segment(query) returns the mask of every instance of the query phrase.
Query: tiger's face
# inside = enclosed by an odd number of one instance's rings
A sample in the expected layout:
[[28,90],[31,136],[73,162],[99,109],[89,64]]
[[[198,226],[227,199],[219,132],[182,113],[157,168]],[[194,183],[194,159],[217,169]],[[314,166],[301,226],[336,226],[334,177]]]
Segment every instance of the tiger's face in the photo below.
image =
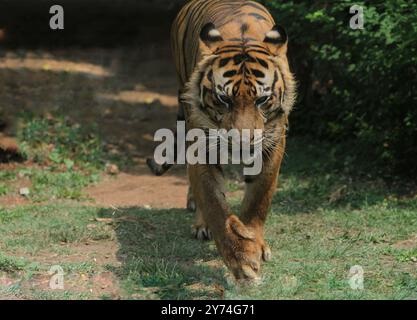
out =
[[[270,121],[274,120],[276,116],[282,115],[283,111],[280,107],[284,89],[283,79],[271,60],[271,56],[266,47],[257,41],[242,47],[226,41],[213,53],[218,56],[207,69],[200,85],[201,99],[202,106],[219,126],[226,129],[263,129],[264,125]],[[274,115],[272,114],[274,110],[278,112]]]
[[195,120],[201,123],[197,126],[230,130],[235,129],[241,130],[246,129],[252,130],[259,129],[266,131],[273,131],[280,122],[283,126],[293,103],[294,87],[294,81],[288,67],[286,56],[286,50],[287,36],[282,28],[276,27],[266,34],[263,42],[253,40],[245,41],[224,41],[220,33],[212,24],[207,24],[201,33],[201,39],[205,46],[206,59],[200,66],[198,79],[194,79],[200,107],[195,113]]

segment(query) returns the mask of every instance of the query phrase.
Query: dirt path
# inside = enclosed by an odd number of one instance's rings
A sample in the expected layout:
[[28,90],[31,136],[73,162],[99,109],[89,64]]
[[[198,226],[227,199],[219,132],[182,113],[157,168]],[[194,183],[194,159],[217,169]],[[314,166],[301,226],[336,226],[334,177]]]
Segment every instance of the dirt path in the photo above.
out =
[[[113,60],[112,64],[119,70],[112,70],[115,82],[123,84],[127,81],[141,81],[130,88],[113,93],[104,93],[96,92],[95,99],[100,102],[99,109],[105,108],[105,119],[102,130],[104,136],[121,152],[127,152],[132,164],[123,172],[114,177],[107,177],[99,184],[86,190],[89,195],[99,206],[132,207],[171,208],[184,208],[186,204],[187,181],[185,177],[185,169],[179,166],[163,177],[152,176],[145,162],[147,157],[152,157],[154,145],[153,136],[156,131],[161,128],[172,128],[175,124],[177,104],[176,89],[176,79],[169,55],[166,51],[162,52],[162,56],[154,53],[159,50],[150,48],[146,57],[137,64],[129,58],[125,60]],[[131,67],[131,62],[137,67]]]
[[[27,111],[44,114],[56,112],[66,115],[80,124],[96,124],[108,149],[126,160],[126,165],[116,177],[104,177],[102,182],[85,190],[97,205],[107,207],[111,206],[120,207],[185,208],[187,184],[184,167],[175,168],[164,177],[156,177],[151,175],[145,163],[147,157],[151,157],[154,149],[153,135],[159,128],[173,128],[176,119],[177,99],[176,78],[169,51],[166,45],[152,45],[142,48],[97,49],[54,51],[29,51],[21,55],[11,52],[6,53],[0,64],[4,76],[0,79],[0,94],[7,121],[12,123],[18,105],[19,111]],[[22,204],[18,197],[1,199],[3,205]]]
[[140,207],[161,209],[164,208],[185,208],[186,202],[187,183],[183,177],[170,176],[164,177],[156,177],[144,174],[129,174],[123,173],[114,178],[107,178],[96,186],[87,189],[87,193],[94,200],[97,205],[107,207]]
[[[0,61],[0,102],[5,123],[12,123],[0,138],[0,146],[9,149],[14,146],[13,135],[15,127],[19,125],[16,121],[18,113],[24,111],[46,116],[53,114],[63,115],[81,126],[95,124],[108,152],[116,155],[124,160],[117,175],[104,175],[99,183],[83,190],[93,200],[84,203],[89,210],[102,209],[124,215],[129,219],[132,208],[159,209],[185,208],[188,185],[184,167],[175,167],[163,177],[152,176],[146,164],[146,159],[153,156],[154,145],[153,135],[160,128],[175,128],[177,105],[176,77],[169,50],[166,46],[152,45],[144,48],[93,49],[56,51],[37,50],[20,53],[8,52]],[[66,280],[66,289],[75,294],[85,294],[94,298],[106,296],[117,300],[122,294],[118,277],[104,267],[109,264],[116,268],[126,268],[125,260],[132,258],[132,251],[142,248],[137,242],[134,246],[124,241],[125,233],[117,230],[142,227],[143,221],[126,223],[112,222],[110,217],[101,220],[88,222],[87,228],[101,228],[108,224],[109,239],[98,241],[91,239],[70,245],[65,243],[57,244],[64,255],[57,255],[48,249],[34,256],[25,253],[8,252],[45,266],[60,265],[79,265],[88,269],[70,272]],[[19,281],[22,292],[35,292],[46,294],[42,298],[54,293],[49,288],[50,275],[43,270],[38,272],[28,281],[0,275],[0,285],[11,286]],[[0,197],[0,207],[18,207],[32,204],[29,200],[15,193]],[[144,234],[148,237],[166,239],[166,226],[151,223],[158,226],[158,230],[153,230],[148,234],[131,230],[134,240]],[[180,232],[189,244],[196,246],[186,235],[191,221],[187,220],[178,225],[185,227]],[[12,187],[16,190],[30,186],[28,179],[18,178]],[[15,299],[31,299],[36,297],[31,294],[16,295],[12,294],[0,298]],[[15,166],[24,168],[34,164],[26,163],[0,164],[0,170]],[[149,214],[148,220],[159,219],[157,215]],[[198,267],[186,267],[193,272],[200,272]],[[87,272],[90,265],[95,270],[91,275]],[[188,219],[182,211],[178,219]],[[215,289],[216,296],[221,296],[221,290]],[[46,203],[37,203],[38,206],[50,205]],[[204,286],[197,282],[199,291]],[[173,232],[169,237],[178,237]]]

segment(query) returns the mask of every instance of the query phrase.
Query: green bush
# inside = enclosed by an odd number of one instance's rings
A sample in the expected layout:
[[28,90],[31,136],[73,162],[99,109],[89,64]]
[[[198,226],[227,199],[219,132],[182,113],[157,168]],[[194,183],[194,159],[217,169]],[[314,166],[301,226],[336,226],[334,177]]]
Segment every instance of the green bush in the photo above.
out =
[[22,117],[21,127],[18,133],[21,148],[28,158],[39,164],[46,164],[58,166],[65,166],[69,171],[76,165],[82,168],[100,168],[104,167],[104,159],[105,157],[103,145],[95,129],[90,127],[85,128],[76,123],[72,123],[67,119],[60,117],[35,117],[25,113]]
[[299,100],[291,119],[291,132],[332,141],[336,147],[349,145],[349,156],[368,164],[368,168],[379,168],[378,173],[390,174],[400,172],[408,174],[417,174],[417,97],[416,93],[417,73],[417,3],[411,0],[365,1],[358,1],[354,3],[363,6],[365,22],[363,30],[354,30],[349,27],[351,1],[294,1],[269,0],[264,2],[275,16],[277,23],[285,26],[290,36],[289,58],[299,83]]

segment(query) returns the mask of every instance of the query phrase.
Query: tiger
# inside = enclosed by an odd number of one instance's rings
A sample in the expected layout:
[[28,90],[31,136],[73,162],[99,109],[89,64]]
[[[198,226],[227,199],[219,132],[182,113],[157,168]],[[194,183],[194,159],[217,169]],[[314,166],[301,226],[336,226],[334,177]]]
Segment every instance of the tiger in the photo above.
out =
[[[240,216],[232,212],[227,202],[222,165],[203,164],[187,165],[187,171],[189,182],[188,207],[197,210],[193,231],[195,237],[202,240],[213,240],[225,264],[237,280],[260,280],[261,262],[271,260],[271,250],[264,238],[264,226],[277,185],[278,176],[286,145],[286,136],[289,115],[296,100],[296,80],[290,69],[287,57],[288,37],[284,28],[276,24],[270,12],[262,5],[254,1],[238,0],[191,0],[181,9],[172,26],[171,35],[171,45],[179,82],[179,103],[178,120],[186,122],[187,130],[198,128],[212,129],[262,130],[262,172],[256,176],[245,176],[245,194],[242,202]],[[159,168],[160,175],[170,167],[166,165]]]

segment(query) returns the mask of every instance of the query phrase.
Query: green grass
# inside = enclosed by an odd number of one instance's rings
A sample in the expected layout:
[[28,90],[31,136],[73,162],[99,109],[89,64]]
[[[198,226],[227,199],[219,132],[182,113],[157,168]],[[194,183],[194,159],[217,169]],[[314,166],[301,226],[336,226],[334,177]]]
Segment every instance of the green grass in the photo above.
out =
[[105,154],[103,146],[96,129],[94,126],[84,127],[61,116],[35,117],[29,114],[23,114],[21,117],[19,130],[17,135],[19,139],[21,148],[26,156],[36,162],[42,164],[47,164],[54,169],[65,169],[70,170],[75,167],[86,168],[101,168],[105,160]]
[[2,196],[8,194],[9,190],[8,186],[5,184],[4,183],[0,183],[0,196]]
[[0,172],[0,196],[11,194],[19,194],[19,188],[15,186],[18,179],[26,179],[30,181],[29,193],[28,198],[34,202],[41,202],[60,199],[83,200],[87,199],[82,190],[87,186],[98,182],[101,174],[107,162],[116,162],[120,160],[107,153],[95,127],[83,127],[63,117],[37,117],[22,113],[20,117],[17,134],[21,151],[26,159],[34,165]]
[[[202,243],[191,239],[190,227],[192,222],[192,215],[183,210],[145,210],[133,208],[114,215],[111,210],[101,210],[99,214],[105,217],[130,217],[124,222],[118,223],[116,230],[117,238],[120,248],[118,253],[122,258],[122,267],[110,269],[119,276],[128,296],[139,296],[143,298],[150,298],[156,296],[163,299],[168,298],[180,299],[194,297],[190,290],[189,286],[196,283],[201,284],[200,296],[213,298],[217,297],[207,287],[214,283],[220,283],[224,285],[223,269],[211,268],[205,265],[205,262],[216,259],[217,255],[214,244]],[[149,292],[149,288],[156,289]]]
[[33,299],[38,300],[86,300],[90,298],[92,297],[87,293],[76,293],[69,291],[58,292],[42,291],[34,290],[33,289],[32,294]]
[[[394,184],[388,186],[384,181],[360,173],[354,174],[344,169],[333,155],[321,149],[319,145],[303,140],[289,140],[288,155],[284,163],[278,191],[274,198],[266,229],[266,238],[273,250],[273,260],[263,265],[263,280],[260,285],[251,287],[237,287],[227,281],[225,267],[215,262],[219,259],[214,243],[201,243],[191,238],[190,229],[194,216],[184,210],[150,210],[142,208],[113,209],[86,207],[76,204],[60,204],[0,209],[0,252],[0,271],[30,279],[32,274],[45,273],[49,266],[37,257],[42,253],[62,265],[68,276],[81,273],[93,275],[103,271],[111,272],[117,277],[122,299],[200,299],[204,298],[249,299],[417,299],[417,199],[415,195],[405,193]],[[87,260],[72,262],[64,259],[73,253],[71,248],[86,243],[100,243],[104,241],[118,243],[117,258],[120,264],[97,264]],[[55,299],[90,299],[90,294],[67,289],[63,292],[44,292],[15,286],[7,288],[8,292],[36,298]],[[348,280],[350,267],[360,264],[364,271],[364,290],[351,290]],[[408,240],[412,244],[404,248],[397,246],[398,242]],[[239,184],[229,184],[229,189],[237,191]],[[232,199],[232,204],[238,210],[239,199]],[[110,299],[110,295],[102,294],[101,299]]]
[[6,256],[1,253],[0,254],[0,271],[11,273],[17,272],[18,271],[23,270],[27,263],[24,261],[20,259],[13,257]]
[[[59,171],[49,166],[38,167],[18,168],[8,172],[13,173],[15,177],[18,176],[20,180],[28,180],[30,184],[29,188],[29,194],[25,196],[30,200],[34,202],[39,202],[51,200],[69,199],[74,200],[87,200],[88,198],[83,192],[84,188],[100,181],[100,170],[69,170]],[[17,178],[11,179],[2,179],[0,176],[0,196],[12,194],[19,195],[19,188],[16,182]]]
[[30,179],[32,186],[30,189],[29,199],[36,202],[51,200],[62,199],[83,200],[87,199],[82,190],[89,185],[98,182],[100,177],[99,172],[97,171],[88,172],[75,170],[70,170],[63,172],[57,172],[52,169],[47,167],[42,170],[36,169],[22,170],[21,175]]
[[0,232],[2,240],[0,244],[0,249],[16,251],[21,251],[32,254],[35,254],[43,249],[47,249],[51,251],[58,250],[62,244],[78,243],[90,240],[95,241],[111,239],[113,235],[112,230],[105,224],[99,224],[94,228],[88,228],[96,216],[96,209],[74,205],[49,205],[47,206],[33,206],[21,207],[14,209],[0,209]]
[[[281,298],[312,299],[349,299],[353,298],[372,299],[388,299],[417,298],[417,292],[403,287],[401,280],[404,276],[417,281],[416,264],[410,260],[400,260],[396,251],[391,251],[391,246],[397,241],[414,236],[417,224],[415,211],[374,207],[363,210],[352,211],[338,210],[326,210],[314,213],[302,213],[292,216],[284,215],[274,212],[267,229],[267,239],[274,249],[275,256],[272,263],[267,264],[264,270],[265,280],[262,286],[245,291],[245,296],[235,292],[228,296],[234,298],[253,297],[269,299]],[[363,266],[365,274],[365,291],[351,291],[348,281],[349,269],[355,265]],[[296,280],[294,285],[284,285],[288,278]]]
[[0,196],[7,195],[10,191],[9,183],[15,179],[15,172],[11,171],[0,171]]

